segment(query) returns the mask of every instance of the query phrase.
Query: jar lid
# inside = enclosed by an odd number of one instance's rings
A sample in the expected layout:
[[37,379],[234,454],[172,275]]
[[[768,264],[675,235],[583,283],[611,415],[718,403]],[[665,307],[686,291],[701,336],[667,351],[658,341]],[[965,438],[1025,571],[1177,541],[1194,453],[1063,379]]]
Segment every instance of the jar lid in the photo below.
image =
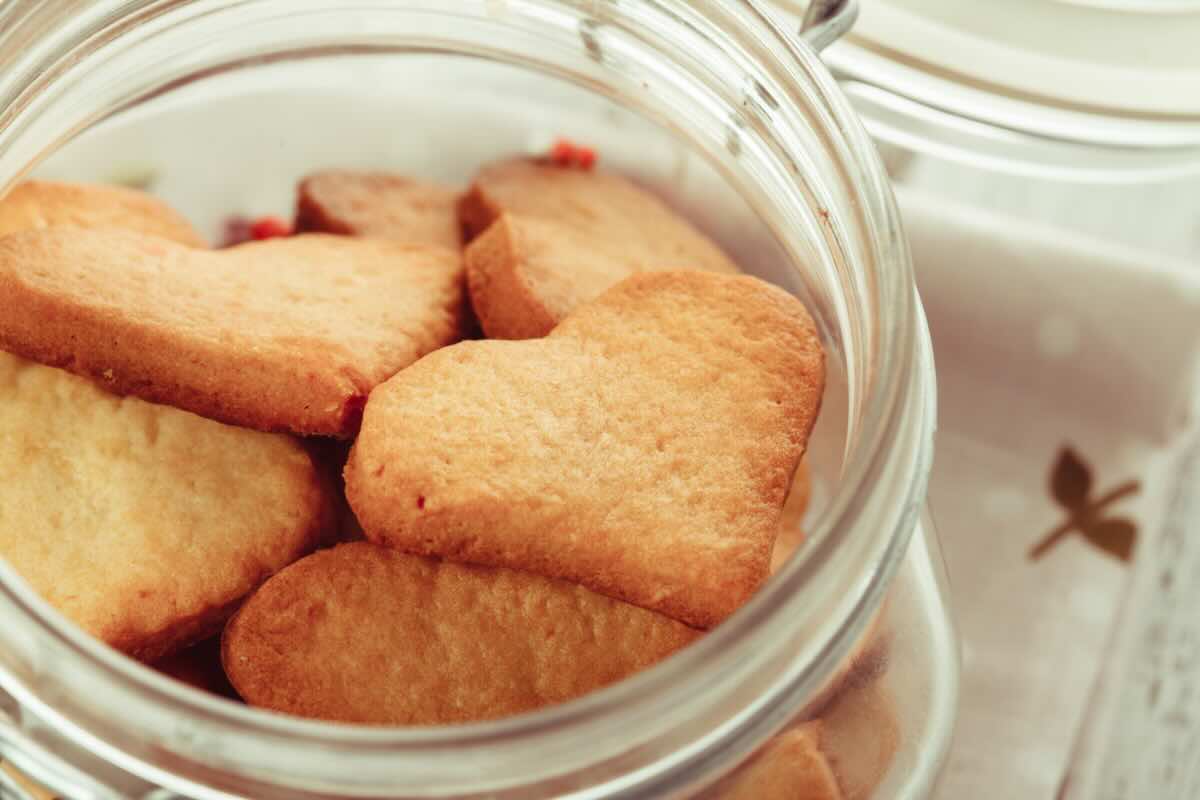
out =
[[[1030,135],[1053,141],[1160,155],[1173,150],[1176,163],[1200,164],[1200,0],[1006,0],[1002,3],[965,3],[960,0],[860,0],[859,20],[847,37],[826,52],[825,59],[843,79],[953,115],[957,119],[985,123],[1006,132]],[[805,4],[791,0],[783,5],[795,11]]]

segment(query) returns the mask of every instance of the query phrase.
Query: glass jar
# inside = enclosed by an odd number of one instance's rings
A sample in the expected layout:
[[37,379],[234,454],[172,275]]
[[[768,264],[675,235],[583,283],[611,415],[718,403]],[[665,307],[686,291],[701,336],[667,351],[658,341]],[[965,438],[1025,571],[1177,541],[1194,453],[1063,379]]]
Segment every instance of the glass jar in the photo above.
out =
[[604,162],[656,188],[708,229],[748,270],[796,292],[817,318],[828,354],[829,384],[808,457],[815,487],[805,543],[745,607],[695,645],[628,681],[564,705],[498,722],[424,729],[372,729],[273,716],[178,684],[87,637],[37,598],[10,569],[0,563],[0,754],[23,772],[69,798],[637,797],[726,796],[741,766],[782,729],[871,692],[887,697],[882,724],[895,734],[871,783],[851,788],[850,797],[918,798],[927,795],[948,745],[957,699],[957,651],[944,600],[940,554],[923,509],[935,426],[935,383],[929,339],[888,179],[871,141],[816,54],[755,2],[547,0],[352,0],[130,0],[82,4],[69,0],[17,0],[0,7],[0,188],[28,173],[101,181],[129,168],[157,175],[155,190],[210,231],[230,209],[286,209],[297,175],[325,166],[374,167],[465,182],[477,164],[567,136],[596,145]]
[[[852,32],[825,53],[827,62],[887,159],[893,178],[901,184],[957,204],[973,206],[1175,256],[1194,257],[1200,250],[1194,199],[1200,188],[1200,7],[1198,0],[1012,0],[1002,3],[964,3],[953,0],[860,0],[861,14]],[[797,21],[807,4],[804,0],[777,0],[777,11]]]
[[861,18],[853,33],[830,52],[828,59],[879,139],[962,161],[1030,175],[1128,183],[1200,174],[1200,53],[1194,45],[1200,35],[1200,4],[1194,0],[1023,0],[972,7],[950,0],[863,0]]

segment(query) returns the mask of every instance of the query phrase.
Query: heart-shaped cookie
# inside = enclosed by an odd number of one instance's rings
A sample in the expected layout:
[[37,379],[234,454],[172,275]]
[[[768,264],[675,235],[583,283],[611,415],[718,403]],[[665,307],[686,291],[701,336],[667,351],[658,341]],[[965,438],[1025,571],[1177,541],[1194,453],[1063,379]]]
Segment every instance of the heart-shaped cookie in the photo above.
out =
[[134,657],[150,661],[216,632],[242,599],[270,574],[311,551],[333,523],[332,501],[302,445],[290,437],[234,428],[178,409],[111,395],[84,378],[0,352],[0,555],[51,604],[91,634]]
[[0,237],[19,231],[63,225],[93,228],[120,228],[169,239],[184,245],[201,248],[208,246],[201,235],[173,208],[147,193],[117,186],[81,184],[32,180],[16,185],[0,202]]
[[903,735],[897,703],[885,681],[875,680],[866,684],[852,687],[838,695],[821,714],[821,748],[838,780],[843,800],[868,800],[878,796],[876,789],[892,767]]
[[355,433],[365,398],[372,388],[427,353],[459,339],[462,315],[461,272],[458,253],[440,248],[412,247],[378,239],[360,239],[316,234],[251,243],[219,251],[200,251],[137,233],[62,228],[12,234],[0,243],[0,348],[96,379],[111,391],[169,404],[218,420],[262,430],[345,436]]
[[594,298],[629,275],[645,271],[692,269],[736,273],[737,267],[720,248],[652,194],[616,174],[586,171],[528,160],[512,160],[483,168],[458,207],[467,235],[478,238],[467,247],[465,258],[472,304],[486,334],[492,338],[522,339],[543,336],[580,304]]
[[638,274],[578,310],[543,340],[466,342],[430,355],[372,392],[346,472],[347,496],[369,539],[405,550],[468,562],[498,565],[576,581],[602,593],[663,613],[697,627],[713,626],[738,607],[765,580],[787,490],[817,415],[824,384],[824,358],[813,321],[796,298],[755,278],[700,272]]
[[330,170],[308,176],[299,185],[295,227],[299,231],[325,232],[343,235],[380,237],[410,244],[421,244],[445,247],[456,250],[461,246],[461,232],[456,211],[457,192],[438,184],[385,173]]
[[721,800],[870,800],[891,767],[899,746],[901,733],[896,703],[885,683],[874,673],[849,683],[822,704],[820,716],[776,736],[748,762],[713,788],[705,797]]
[[243,606],[224,631],[222,653],[225,670],[239,694],[251,704],[298,715],[345,722],[397,725],[458,723],[502,717],[569,700],[627,677],[697,639],[699,632],[659,614],[601,596],[576,585],[512,570],[468,566],[419,557],[364,542],[347,544],[312,555],[275,575]]
[[814,720],[781,733],[769,742],[746,764],[724,779],[705,796],[711,800],[845,800],[835,775],[821,747],[824,726],[820,720]]

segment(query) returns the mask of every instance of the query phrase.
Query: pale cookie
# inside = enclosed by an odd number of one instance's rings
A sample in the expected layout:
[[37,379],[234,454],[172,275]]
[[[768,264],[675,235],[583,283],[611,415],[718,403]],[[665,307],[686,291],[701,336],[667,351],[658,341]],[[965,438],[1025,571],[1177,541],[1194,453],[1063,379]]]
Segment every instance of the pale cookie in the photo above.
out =
[[314,231],[345,235],[379,237],[406,243],[439,246],[457,250],[461,247],[461,230],[456,211],[457,193],[441,185],[383,173],[330,170],[308,176],[300,183],[295,222],[297,231]]
[[786,494],[818,412],[824,381],[824,358],[812,319],[794,296],[754,278],[698,272],[635,275],[567,319],[544,340],[466,342],[430,355],[373,392],[346,471],[347,497],[369,539],[411,552],[519,569],[578,582],[598,592],[658,611],[700,628],[715,625],[739,607],[766,578]]
[[0,352],[0,555],[46,600],[91,634],[134,657],[150,661],[214,633],[241,600],[267,576],[310,551],[331,521],[330,503],[307,452],[291,438],[230,427],[177,409],[110,395],[83,378]]
[[819,720],[789,730],[775,737],[746,764],[703,795],[706,800],[845,800],[836,778],[821,748],[823,725]]
[[629,275],[646,271],[691,269],[735,273],[738,267],[712,242],[658,198],[619,175],[560,167],[528,160],[512,160],[484,167],[459,205],[460,218],[469,237],[480,237],[468,246],[465,256],[471,301],[485,333],[492,338],[520,339],[542,337],[579,305],[594,298]]
[[901,733],[898,713],[895,702],[886,686],[877,680],[861,686],[853,687],[839,695],[822,715],[822,729],[821,746],[839,783],[845,800],[869,800],[888,772],[899,748]]
[[836,696],[824,701],[820,718],[806,722],[774,738],[749,762],[704,795],[709,800],[870,800],[891,767],[900,743],[899,718],[893,698],[876,674],[860,674],[844,684]]
[[30,180],[17,185],[0,202],[0,237],[23,230],[60,226],[71,226],[93,228],[119,228],[169,239],[190,247],[205,248],[207,244],[197,231],[174,209],[147,193],[123,187]]
[[353,436],[370,389],[426,354],[459,338],[462,321],[461,275],[458,254],[444,249],[412,247],[386,241],[313,234],[251,243],[219,251],[193,250],[159,239],[121,231],[54,228],[13,234],[0,243],[0,348],[99,380],[108,390],[174,406],[225,422],[263,430],[341,436]]
[[467,722],[507,716],[570,700],[615,682],[653,664],[695,640],[700,633],[666,617],[591,592],[579,586],[517,571],[440,562],[360,541],[316,553],[274,576],[247,602],[228,625],[223,636],[222,661],[235,688],[249,704],[307,717],[362,724],[417,725]]

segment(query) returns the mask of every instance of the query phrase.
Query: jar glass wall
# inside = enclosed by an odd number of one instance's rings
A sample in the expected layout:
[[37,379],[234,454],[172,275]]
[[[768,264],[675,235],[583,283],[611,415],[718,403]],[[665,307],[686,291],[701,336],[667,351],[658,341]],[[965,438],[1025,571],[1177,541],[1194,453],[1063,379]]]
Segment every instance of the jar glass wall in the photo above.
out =
[[0,685],[8,695],[0,743],[4,757],[68,796],[139,797],[160,786],[189,797],[661,797],[725,791],[730,774],[781,729],[869,692],[896,736],[878,744],[865,796],[921,797],[946,750],[957,688],[957,659],[941,590],[936,538],[919,520],[930,465],[935,395],[929,343],[886,175],[870,141],[817,57],[752,3],[658,2],[632,4],[533,0],[490,2],[262,0],[146,2],[17,2],[0,12],[0,187],[30,172],[75,180],[110,180],[132,173],[154,177],[154,190],[213,234],[229,210],[286,210],[297,176],[322,167],[381,168],[463,183],[481,162],[539,149],[560,135],[595,144],[606,166],[626,172],[660,192],[724,244],[746,270],[797,293],[817,318],[829,357],[829,387],[808,458],[816,487],[804,547],[746,607],[701,642],[640,676],[575,702],[511,720],[450,728],[385,730],[328,725],[269,715],[180,686],[88,639],[34,597],[11,571],[0,567]]
[[[1176,256],[1193,257],[1200,248],[1190,200],[1200,188],[1200,56],[1193,43],[1200,37],[1200,7],[1191,2],[1053,2],[1026,0],[972,7],[949,0],[862,0],[860,18],[852,32],[828,51],[824,58],[885,155],[893,177],[901,184],[942,199]],[[799,0],[776,0],[776,10],[795,25],[807,4]],[[1148,206],[1159,210],[1153,216],[1137,213]]]

